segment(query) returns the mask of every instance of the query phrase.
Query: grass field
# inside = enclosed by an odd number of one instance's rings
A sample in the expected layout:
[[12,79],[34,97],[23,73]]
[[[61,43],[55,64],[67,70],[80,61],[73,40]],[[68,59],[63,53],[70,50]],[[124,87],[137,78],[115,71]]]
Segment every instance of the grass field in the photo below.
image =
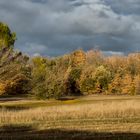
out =
[[78,140],[76,139],[84,140],[88,139],[102,140],[140,140],[140,96],[86,96],[84,97],[74,98],[70,100],[57,101],[55,100],[45,100],[47,101],[39,100],[40,101],[23,98],[14,98],[0,99],[0,139],[4,140],[11,139],[9,140],[26,139],[33,139],[61,140]]

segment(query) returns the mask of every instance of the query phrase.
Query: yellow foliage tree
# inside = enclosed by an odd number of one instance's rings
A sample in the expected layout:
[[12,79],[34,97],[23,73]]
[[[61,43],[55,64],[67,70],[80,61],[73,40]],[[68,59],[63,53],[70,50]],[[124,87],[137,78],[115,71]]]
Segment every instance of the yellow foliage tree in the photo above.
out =
[[0,85],[0,95],[3,95],[5,92],[5,84],[1,82]]
[[135,76],[134,80],[135,88],[135,93],[136,95],[140,95],[140,75],[136,75],[138,76]]
[[120,74],[117,73],[110,84],[109,83],[108,93],[111,94],[109,93],[120,94],[121,92],[122,87],[121,89],[122,83],[122,79],[120,75]]
[[122,94],[126,94],[133,95],[135,94],[135,87],[133,79],[130,74],[127,74],[123,77],[122,82]]
[[76,66],[80,66],[84,64],[85,64],[86,60],[86,56],[83,50],[78,50],[74,52],[71,54],[71,56],[72,66],[75,67]]

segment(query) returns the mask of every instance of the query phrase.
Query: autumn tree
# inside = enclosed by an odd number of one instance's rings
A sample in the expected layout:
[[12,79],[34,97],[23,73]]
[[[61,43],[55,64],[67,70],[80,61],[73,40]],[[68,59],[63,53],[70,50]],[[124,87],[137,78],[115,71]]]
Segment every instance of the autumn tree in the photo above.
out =
[[28,62],[29,58],[28,56],[24,55],[20,52],[19,51],[15,51],[11,46],[15,46],[14,45],[16,38],[16,34],[11,32],[11,31],[7,25],[0,22],[0,88],[1,94],[12,94],[10,95],[17,94],[23,94],[28,93],[30,88],[29,89],[30,84],[29,86],[31,75],[31,70]]
[[108,89],[108,84],[110,83],[111,79],[111,74],[109,70],[107,69],[102,65],[98,67],[97,66],[95,73],[95,78],[97,82],[96,83],[96,88],[97,92],[101,93],[102,92],[103,92]]
[[94,93],[95,89],[96,80],[94,76],[95,70],[96,68],[94,66],[90,65],[86,64],[88,65],[85,65],[81,74],[80,81],[80,89],[83,94],[90,94]]
[[32,59],[32,64],[33,62],[32,67],[32,91],[37,97],[41,98],[45,98],[46,89],[45,88],[46,72],[46,60],[41,57],[36,57]]
[[140,95],[140,75],[136,75],[134,78],[135,91],[136,96],[137,95]]
[[132,76],[130,74],[126,74],[122,79],[122,92],[120,93],[125,94],[134,95],[135,93],[135,86]]
[[112,80],[108,87],[108,94],[121,94],[122,90],[122,78],[120,74],[118,73],[116,73],[116,74]]
[[97,50],[93,50],[95,49],[91,50],[90,50],[86,52],[86,59],[87,63],[93,66],[94,65],[95,66],[99,66],[103,64],[104,62],[104,57],[101,51]]
[[72,67],[75,67],[80,66],[84,64],[85,64],[86,60],[86,56],[83,50],[77,50],[73,52],[70,57],[71,57],[71,63]]

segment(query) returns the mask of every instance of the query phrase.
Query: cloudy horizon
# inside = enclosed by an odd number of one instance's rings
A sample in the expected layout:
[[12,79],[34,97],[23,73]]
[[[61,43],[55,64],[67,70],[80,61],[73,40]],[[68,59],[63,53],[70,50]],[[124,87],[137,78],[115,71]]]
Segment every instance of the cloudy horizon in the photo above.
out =
[[16,41],[15,48],[20,50],[31,55],[35,55],[38,54],[46,56],[57,56],[65,54],[75,50],[81,48],[86,51],[94,48],[99,49],[108,54],[127,54],[127,53],[140,51],[140,0],[116,0],[118,1],[110,0],[56,0],[58,1],[50,0],[11,0],[13,1],[5,0],[0,0],[0,21],[6,23],[10,26],[11,30],[17,33],[18,40]]

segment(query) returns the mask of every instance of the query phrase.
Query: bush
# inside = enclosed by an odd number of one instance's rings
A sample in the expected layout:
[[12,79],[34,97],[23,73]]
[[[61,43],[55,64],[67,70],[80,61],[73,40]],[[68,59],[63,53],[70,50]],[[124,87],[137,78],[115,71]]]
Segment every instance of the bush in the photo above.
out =
[[29,92],[30,88],[29,87],[31,86],[27,85],[31,82],[30,81],[25,75],[20,74],[18,75],[17,75],[10,80],[6,80],[5,82],[1,83],[0,84],[0,93],[6,95],[12,95],[23,94],[27,94]]

